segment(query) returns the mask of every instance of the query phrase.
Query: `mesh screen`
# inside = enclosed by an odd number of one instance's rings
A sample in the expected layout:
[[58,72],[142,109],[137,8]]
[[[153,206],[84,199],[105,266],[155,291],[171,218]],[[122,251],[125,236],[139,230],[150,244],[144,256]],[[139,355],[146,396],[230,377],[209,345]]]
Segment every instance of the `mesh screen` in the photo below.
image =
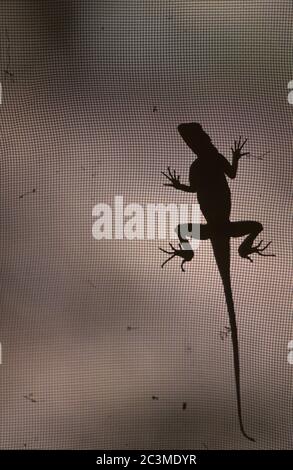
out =
[[[170,0],[28,1],[2,0],[0,24],[2,103],[0,107],[1,139],[1,255],[0,290],[2,363],[0,367],[0,448],[135,449],[287,449],[292,448],[292,366],[288,362],[288,342],[293,339],[290,279],[291,255],[292,106],[287,102],[288,82],[293,79],[292,1],[286,0],[220,0],[214,1]],[[243,416],[247,432],[257,440],[252,444],[242,437],[238,424],[231,338],[226,328],[229,324],[223,289],[210,243],[203,241],[184,274],[176,258],[161,269],[165,257],[157,247],[168,248],[168,240],[94,240],[92,208],[100,202],[114,206],[114,196],[123,196],[125,204],[196,203],[196,197],[164,187],[161,171],[174,167],[186,183],[193,155],[176,130],[180,122],[199,121],[221,153],[231,162],[231,144],[241,135],[248,139],[247,148],[256,156],[265,154],[262,159],[242,158],[236,179],[230,182],[232,197],[232,220],[258,220],[264,225],[263,237],[276,257],[256,257],[253,263],[238,257],[239,238],[231,241],[231,273],[239,336]]]

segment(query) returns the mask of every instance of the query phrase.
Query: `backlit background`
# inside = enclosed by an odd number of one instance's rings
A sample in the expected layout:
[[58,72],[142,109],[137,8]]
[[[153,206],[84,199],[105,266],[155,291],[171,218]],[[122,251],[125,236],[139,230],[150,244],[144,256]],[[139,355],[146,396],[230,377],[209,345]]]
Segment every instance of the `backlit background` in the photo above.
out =
[[[0,15],[2,105],[0,109],[1,188],[0,335],[3,362],[0,366],[0,448],[208,449],[292,449],[292,367],[287,362],[288,342],[293,339],[290,276],[292,241],[291,206],[293,107],[287,102],[287,83],[293,79],[293,57],[292,2],[288,0],[197,0],[51,0],[31,1],[1,0]],[[248,138],[247,148],[256,156],[268,152],[262,160],[247,158],[240,161],[238,176],[231,184],[233,207],[232,220],[252,219],[264,223],[263,240],[271,241],[275,258],[256,257],[253,264],[238,257],[239,239],[232,242],[232,278],[240,341],[243,413],[246,430],[257,442],[247,442],[239,431],[230,336],[221,340],[221,332],[229,325],[223,291],[209,242],[203,242],[183,274],[176,259],[161,270],[164,257],[157,247],[167,247],[167,241],[96,241],[92,236],[92,209],[98,202],[113,203],[114,196],[122,195],[126,203],[193,203],[193,196],[164,187],[161,171],[170,166],[178,171],[186,183],[193,156],[175,129],[180,122],[200,121],[221,153],[231,160],[230,146],[239,135]]]

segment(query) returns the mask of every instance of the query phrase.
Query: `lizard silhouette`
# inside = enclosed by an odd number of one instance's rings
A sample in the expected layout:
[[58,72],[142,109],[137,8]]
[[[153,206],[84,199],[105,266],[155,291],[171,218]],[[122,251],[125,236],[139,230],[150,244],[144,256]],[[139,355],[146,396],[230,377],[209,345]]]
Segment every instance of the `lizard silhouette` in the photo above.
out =
[[230,272],[230,237],[246,237],[239,247],[238,252],[241,257],[253,262],[251,255],[256,254],[263,256],[276,256],[264,252],[271,242],[262,247],[262,240],[253,247],[255,239],[263,229],[262,223],[254,221],[240,221],[234,222],[230,221],[231,205],[231,192],[225,176],[235,179],[240,158],[250,154],[242,151],[248,139],[242,141],[240,136],[239,141],[234,141],[234,147],[231,147],[232,153],[232,165],[228,162],[224,156],[220,154],[212,142],[209,136],[198,123],[185,123],[178,126],[179,133],[185,142],[197,156],[196,160],[191,164],[189,175],[189,185],[185,185],[180,182],[180,177],[175,170],[161,173],[169,180],[165,185],[189,193],[197,193],[198,203],[207,223],[198,225],[191,223],[178,225],[176,230],[179,240],[179,250],[169,243],[171,251],[159,249],[171,256],[162,264],[162,268],[169,261],[177,256],[182,258],[181,268],[184,272],[184,264],[191,261],[195,255],[189,241],[192,238],[211,241],[214,255],[224,289],[225,298],[230,322],[233,354],[238,415],[241,432],[249,441],[254,441],[245,431],[243,423],[241,404],[240,369],[237,325],[232,292]]

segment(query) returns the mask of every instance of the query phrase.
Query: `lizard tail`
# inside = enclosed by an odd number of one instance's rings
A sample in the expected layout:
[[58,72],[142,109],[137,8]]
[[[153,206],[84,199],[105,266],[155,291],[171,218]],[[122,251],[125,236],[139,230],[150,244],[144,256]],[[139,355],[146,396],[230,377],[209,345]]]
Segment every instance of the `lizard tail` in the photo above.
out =
[[237,402],[238,417],[241,431],[244,437],[255,443],[254,439],[247,435],[244,428],[242,416],[241,403],[240,370],[240,364],[239,353],[238,338],[236,318],[231,285],[230,270],[230,239],[226,237],[224,238],[211,239],[215,258],[224,288],[225,298],[230,322],[233,353],[235,379]]
[[227,307],[228,311],[231,330],[231,334],[233,349],[234,368],[235,374],[235,378],[237,401],[238,415],[240,427],[242,433],[249,441],[255,442],[254,439],[247,435],[244,428],[242,416],[241,401],[240,373],[240,362],[239,355],[238,336],[236,318],[232,293],[231,286],[228,286],[228,288],[224,288]]

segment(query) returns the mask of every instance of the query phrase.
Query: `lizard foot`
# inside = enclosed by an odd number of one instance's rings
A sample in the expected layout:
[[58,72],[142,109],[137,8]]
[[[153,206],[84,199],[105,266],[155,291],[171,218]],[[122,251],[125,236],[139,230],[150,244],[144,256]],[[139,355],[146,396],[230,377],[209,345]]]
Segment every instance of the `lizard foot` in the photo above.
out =
[[255,247],[245,248],[241,248],[241,246],[240,246],[238,251],[239,251],[240,256],[244,258],[250,260],[248,261],[253,262],[253,260],[249,255],[253,254],[257,254],[263,256],[268,256],[272,257],[276,256],[275,254],[271,254],[263,253],[268,247],[272,242],[267,243],[264,247],[261,248],[261,246],[263,242],[263,240],[261,240]]
[[179,249],[176,249],[170,242],[169,244],[172,251],[168,251],[161,248],[159,248],[160,250],[161,251],[169,255],[172,255],[160,266],[163,268],[165,264],[176,256],[183,258],[182,262],[181,263],[181,270],[185,273],[184,264],[187,262],[191,261],[194,256],[194,254],[192,250],[183,249],[180,243],[179,244]]

